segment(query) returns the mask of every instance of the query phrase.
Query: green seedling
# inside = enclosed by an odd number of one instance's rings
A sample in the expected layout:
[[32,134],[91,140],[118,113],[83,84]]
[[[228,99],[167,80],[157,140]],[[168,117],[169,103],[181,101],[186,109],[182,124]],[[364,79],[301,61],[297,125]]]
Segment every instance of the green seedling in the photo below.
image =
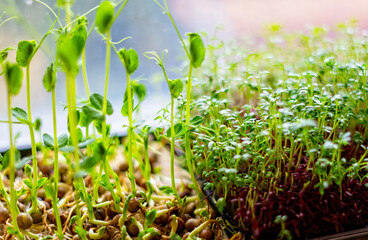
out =
[[122,112],[123,116],[128,116],[129,121],[128,132],[128,152],[129,174],[129,178],[131,182],[132,190],[133,197],[135,197],[137,191],[136,186],[134,172],[133,157],[132,153],[133,141],[133,134],[134,136],[133,129],[134,129],[133,122],[133,95],[137,88],[133,88],[132,83],[130,79],[130,75],[134,73],[138,67],[139,63],[138,56],[136,52],[132,49],[127,50],[125,49],[120,49],[118,53],[121,61],[125,67],[126,73],[126,78],[127,84],[126,93],[124,97],[124,103],[122,108]]
[[[153,0],[164,12],[170,19],[175,29],[185,51],[190,62],[187,82],[186,97],[186,112],[185,116],[186,118],[185,123],[189,128],[190,120],[190,107],[192,91],[192,74],[193,68],[199,68],[202,64],[205,57],[205,50],[203,42],[200,36],[196,33],[189,33],[189,51],[177,27],[168,7],[166,0],[163,0],[163,5],[157,0]],[[201,199],[203,196],[202,192],[199,190],[198,186],[197,181],[194,174],[194,169],[192,156],[190,144],[189,131],[185,135],[185,149],[186,161],[193,185],[198,195]]]
[[17,200],[16,191],[14,187],[15,171],[15,148],[13,140],[12,123],[12,117],[11,113],[12,105],[12,97],[18,94],[20,90],[22,84],[23,76],[23,72],[20,66],[14,63],[7,62],[5,63],[1,62],[2,65],[2,69],[4,73],[7,86],[8,111],[9,128],[10,150],[9,162],[10,176],[10,203],[11,215],[13,220],[12,223],[14,228],[13,233],[17,235],[20,239],[24,239],[23,234],[20,232],[17,221],[17,216],[19,212],[17,205]]
[[138,234],[138,239],[146,239],[153,236],[157,234],[158,235],[155,228],[151,227],[148,227],[152,225],[156,217],[157,211],[156,209],[152,209],[148,211],[147,211],[145,215],[145,219],[143,231],[140,231],[139,236]]
[[169,87],[171,98],[171,108],[170,125],[171,123],[170,133],[171,143],[170,160],[171,158],[170,164],[171,178],[172,188],[173,192],[177,199],[179,199],[180,198],[178,194],[176,189],[175,178],[174,166],[175,150],[175,142],[176,134],[179,132],[175,130],[174,117],[174,102],[176,98],[178,98],[183,90],[183,83],[181,79],[178,79],[172,80],[168,78],[163,62],[164,54],[165,52],[162,53],[161,57],[155,52],[148,52],[144,54],[147,58],[155,60],[158,66],[159,65],[160,66],[164,74],[165,79]]
[[[60,136],[58,139],[57,131],[56,102],[55,93],[55,89],[57,81],[56,71],[56,67],[53,62],[47,69],[43,78],[43,84],[46,91],[51,92],[52,96],[52,111],[53,121],[54,137],[54,141],[52,141],[52,138],[44,134],[44,140],[46,147],[53,147],[54,151],[54,185],[52,190],[52,188],[47,192],[51,192],[51,196],[53,201],[53,208],[56,219],[57,228],[58,236],[59,238],[63,239],[63,236],[60,216],[59,211],[57,207],[57,197],[59,178],[59,147],[67,144],[67,140],[66,142],[67,137]],[[49,139],[50,141],[46,140]]]

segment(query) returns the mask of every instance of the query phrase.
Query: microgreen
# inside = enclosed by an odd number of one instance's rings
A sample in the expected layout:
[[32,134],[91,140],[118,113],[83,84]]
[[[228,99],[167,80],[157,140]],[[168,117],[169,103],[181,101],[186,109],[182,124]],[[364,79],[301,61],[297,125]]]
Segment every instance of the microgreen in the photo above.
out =
[[4,65],[2,62],[2,69],[5,74],[5,78],[7,85],[8,111],[9,128],[10,150],[9,158],[10,180],[10,206],[12,218],[13,219],[12,223],[14,227],[14,232],[20,239],[24,239],[23,236],[19,230],[17,220],[17,216],[19,212],[17,205],[17,200],[16,191],[14,186],[15,174],[15,149],[13,136],[11,112],[12,104],[12,97],[18,94],[20,90],[22,84],[23,76],[23,72],[20,66],[15,63],[6,62]]
[[[205,50],[203,42],[199,34],[195,33],[189,33],[189,51],[177,27],[168,7],[166,0],[163,0],[163,5],[157,0],[153,0],[164,12],[169,18],[172,24],[175,29],[190,62],[187,82],[186,97],[186,106],[185,123],[189,128],[190,120],[190,109],[192,90],[192,75],[193,67],[196,68],[200,67],[204,59],[205,55]],[[203,195],[198,187],[197,181],[194,174],[193,163],[189,135],[189,131],[185,135],[185,147],[186,161],[191,178],[194,185],[194,188],[201,199]]]
[[122,108],[122,112],[123,116],[128,116],[129,123],[128,130],[128,153],[129,173],[129,177],[131,182],[132,188],[132,192],[134,198],[136,194],[136,188],[134,172],[133,157],[132,153],[133,137],[133,120],[132,116],[133,112],[133,95],[135,91],[132,86],[132,83],[130,79],[130,75],[134,73],[138,66],[139,62],[137,54],[135,50],[131,49],[127,50],[128,49],[120,49],[118,53],[121,61],[125,67],[126,73],[126,80],[127,82],[126,93],[124,97],[124,103]]
[[[368,128],[367,37],[359,32],[354,23],[340,26],[332,39],[326,28],[316,27],[301,34],[285,33],[280,25],[269,25],[265,41],[227,42],[206,36],[206,48],[200,33],[189,33],[184,40],[165,0],[153,0],[168,17],[178,36],[187,58],[182,78],[170,79],[164,63],[166,50],[160,55],[153,51],[143,54],[149,59],[155,61],[162,71],[170,94],[170,104],[159,112],[160,127],[155,128],[135,119],[135,114],[146,98],[147,90],[140,80],[132,78],[139,67],[139,56],[135,49],[117,48],[128,37],[116,42],[112,41],[113,26],[128,0],[104,1],[84,14],[73,17],[73,1],[57,0],[58,14],[48,4],[35,0],[50,11],[54,21],[41,39],[20,41],[16,48],[8,47],[0,51],[0,76],[6,80],[8,119],[0,122],[8,124],[10,148],[4,155],[0,154],[0,224],[7,223],[6,234],[21,238],[48,239],[76,235],[81,239],[149,239],[158,237],[174,239],[191,239],[213,237],[214,231],[221,223],[226,230],[237,228],[249,239],[274,239],[308,238],[331,232],[337,232],[364,225],[368,216],[366,191],[368,186]],[[42,80],[45,90],[51,94],[53,133],[43,133],[41,119],[32,119],[31,102],[31,78],[30,67],[37,63],[32,61],[48,35],[55,35],[56,55],[47,67]],[[109,75],[111,63],[111,47],[115,51],[125,70],[126,89],[122,90],[123,100],[120,113],[128,118],[127,137],[120,145],[120,139],[112,136],[109,118],[114,112],[113,105],[108,99]],[[85,45],[94,29],[103,38],[106,48],[104,94],[91,93],[88,86]],[[155,136],[157,142],[170,143],[170,166],[171,186],[161,186],[163,178],[156,179],[155,157],[149,155],[158,151],[151,146],[151,133]],[[58,134],[56,108],[57,79],[63,76],[66,87],[67,133]],[[13,123],[29,127],[31,156],[24,156],[15,148],[18,135],[13,135]],[[174,165],[175,159],[182,160],[193,184],[183,183],[179,191]],[[22,90],[23,68],[25,72],[27,93],[27,110],[12,105],[12,99]],[[87,98],[77,101],[77,79],[81,66]],[[204,206],[206,197],[220,214],[215,221],[210,209]],[[87,15],[96,10],[95,22],[88,27]],[[117,167],[111,160],[120,154],[124,155],[126,162],[119,162]],[[202,178],[204,191],[209,195],[205,197],[199,188],[197,177]],[[38,226],[44,230],[34,233],[34,224],[53,223]],[[2,20],[6,13],[0,15],[0,26],[12,18]],[[12,50],[16,50],[15,63],[10,61]],[[36,144],[35,130],[43,142]],[[61,8],[65,13],[65,24],[60,17]],[[184,217],[189,225],[183,234]],[[175,156],[180,151],[186,152],[183,157]],[[192,187],[198,196],[186,196],[192,194]],[[58,22],[60,29],[53,27]],[[37,156],[37,149],[43,153]]]
[[181,79],[177,79],[173,80],[169,79],[166,72],[163,61],[165,50],[160,57],[156,52],[148,52],[144,54],[147,58],[155,60],[158,66],[159,65],[160,66],[163,72],[166,81],[169,87],[170,92],[171,96],[171,108],[170,125],[171,123],[170,132],[167,133],[169,134],[170,133],[171,140],[170,163],[171,177],[172,189],[173,193],[177,198],[179,201],[179,196],[176,189],[175,178],[174,166],[175,148],[175,143],[176,133],[178,133],[181,131],[176,131],[175,127],[174,118],[174,102],[176,98],[178,98],[183,90],[183,83]]

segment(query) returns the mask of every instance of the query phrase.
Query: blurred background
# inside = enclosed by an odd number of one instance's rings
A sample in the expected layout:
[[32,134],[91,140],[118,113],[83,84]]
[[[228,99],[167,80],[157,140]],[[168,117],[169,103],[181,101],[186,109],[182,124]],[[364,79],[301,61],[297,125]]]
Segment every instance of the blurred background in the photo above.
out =
[[[215,35],[224,40],[240,39],[249,36],[257,38],[264,35],[267,24],[276,23],[281,24],[286,31],[303,31],[309,26],[325,26],[331,29],[335,28],[336,24],[356,19],[360,27],[364,29],[368,27],[368,16],[366,12],[368,5],[367,0],[184,0],[167,0],[173,15],[182,34],[189,32],[205,32],[210,37]],[[169,95],[167,87],[159,68],[153,61],[149,61],[142,55],[147,51],[155,51],[160,53],[166,48],[169,52],[166,65],[170,79],[178,77],[184,55],[181,45],[168,18],[152,0],[129,0],[126,6],[112,28],[112,40],[117,41],[128,36],[132,37],[116,47],[135,48],[140,56],[140,65],[138,71],[132,77],[138,79],[147,86],[147,96],[141,107],[137,117],[152,123],[158,111],[169,103]],[[16,48],[18,41],[34,39],[38,42],[47,31],[54,19],[50,11],[40,4],[31,0],[0,0],[0,15],[5,13],[0,22],[9,17],[18,17],[0,26],[0,50],[10,46]],[[46,68],[55,54],[54,36],[49,36],[42,48],[36,55],[31,64],[31,86],[32,112],[33,118],[42,118],[42,132],[52,133],[51,118],[51,95],[44,90],[42,83],[42,78]],[[120,113],[125,89],[125,72],[117,56],[112,51],[108,99],[112,102],[115,112],[107,121],[112,124],[112,131],[116,134],[125,133],[122,126],[128,122]],[[104,90],[105,58],[105,47],[100,35],[93,31],[86,44],[86,58],[89,84],[92,93],[96,92],[102,94]],[[58,129],[59,134],[66,132],[65,91],[64,76],[60,73],[57,87]],[[96,0],[76,0],[72,10],[75,15],[82,15],[101,2]],[[4,79],[0,76],[0,120],[7,120],[6,87]],[[20,134],[17,143],[18,147],[27,147],[30,143],[28,128],[17,124],[13,131]],[[8,148],[8,125],[0,122],[0,151]],[[13,105],[26,109],[26,88],[24,80],[21,92],[13,101]],[[82,76],[78,76],[78,95],[81,100],[86,98]],[[57,12],[56,0],[44,0],[48,4]],[[94,21],[95,11],[87,15],[90,25]],[[15,51],[12,51],[8,59],[15,61]]]

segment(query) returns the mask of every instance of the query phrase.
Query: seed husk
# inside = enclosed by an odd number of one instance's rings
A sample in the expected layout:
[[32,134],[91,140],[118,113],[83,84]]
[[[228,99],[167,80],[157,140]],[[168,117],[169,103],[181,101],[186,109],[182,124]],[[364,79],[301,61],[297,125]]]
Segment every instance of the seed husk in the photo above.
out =
[[31,216],[33,220],[33,224],[37,224],[43,221],[42,220],[43,215],[41,211],[39,210],[40,211],[33,212],[32,211]]
[[192,218],[190,219],[185,223],[185,227],[188,232],[191,232],[192,231],[201,224],[200,220]]
[[100,208],[96,208],[98,209],[94,210],[94,215],[97,220],[105,220],[106,216],[106,214],[104,210]]
[[213,240],[214,238],[214,234],[212,230],[210,229],[204,229],[202,232],[201,230],[200,237],[201,238],[208,240]]
[[30,214],[26,213],[20,213],[17,217],[17,223],[19,228],[24,230],[28,229],[32,226],[33,222],[33,220]]
[[128,206],[128,208],[127,208],[129,212],[133,213],[137,212],[140,208],[139,200],[137,198],[133,198],[131,199],[130,200]]
[[128,234],[132,237],[137,237],[139,234],[139,229],[137,225],[133,224],[131,218],[127,223],[127,230]]
[[[184,220],[182,219],[183,218],[177,217],[178,225],[176,233],[180,233],[183,232],[185,224]],[[173,218],[174,217],[170,216],[167,222],[169,227],[171,227],[170,222],[171,222]]]
[[155,223],[158,225],[163,226],[167,224],[168,222],[169,217],[168,213],[165,213],[155,219],[154,222]]
[[10,213],[8,209],[4,207],[0,207],[0,223],[5,223],[10,217]]

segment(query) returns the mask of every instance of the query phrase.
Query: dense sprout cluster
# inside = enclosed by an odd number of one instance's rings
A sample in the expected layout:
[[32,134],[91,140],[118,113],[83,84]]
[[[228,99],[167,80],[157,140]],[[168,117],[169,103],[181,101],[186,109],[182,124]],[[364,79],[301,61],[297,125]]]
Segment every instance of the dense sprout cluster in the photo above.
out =
[[[162,132],[135,119],[135,112],[146,97],[146,87],[140,82],[132,78],[139,65],[139,56],[134,49],[117,48],[126,38],[116,42],[112,42],[111,29],[128,0],[114,1],[105,1],[82,15],[74,18],[72,1],[58,0],[54,7],[58,10],[58,14],[44,2],[36,0],[50,11],[50,16],[54,21],[42,39],[20,41],[16,48],[11,47],[0,50],[0,77],[6,81],[8,117],[0,122],[9,126],[9,149],[4,155],[0,154],[0,237],[6,239],[104,239],[153,239],[195,239],[199,237],[210,240],[219,239],[224,236],[214,211],[200,198],[201,194],[195,178],[189,141],[185,149],[188,168],[193,184],[193,192],[188,176],[175,170],[174,166],[176,141],[183,136],[176,131],[175,123],[180,122],[175,116],[174,105],[177,98],[182,97],[184,86],[182,79],[170,79],[165,69],[163,60],[165,51],[161,57],[155,52],[148,52],[144,56],[155,61],[161,67],[165,79],[169,87],[171,96],[170,129]],[[32,118],[30,69],[33,58],[49,35],[55,36],[55,54],[42,79],[45,90],[51,93],[53,134],[42,133],[41,120]],[[122,143],[118,137],[113,138],[107,118],[115,112],[108,98],[110,61],[112,50],[117,54],[125,71],[126,89],[122,90],[123,100],[120,113],[128,119],[127,136]],[[91,93],[89,89],[85,53],[85,46],[92,31],[96,31],[104,41],[106,48],[105,82],[103,94]],[[189,33],[185,43],[170,13],[166,0],[161,1],[153,0],[169,18],[187,54],[190,68],[199,68],[204,60],[206,50],[199,34]],[[58,134],[55,92],[58,91],[56,84],[60,77],[66,83],[67,133]],[[16,123],[28,126],[30,135],[31,156],[24,156],[16,149],[12,126]],[[19,93],[23,82],[25,76],[27,92],[27,110],[12,106],[12,98]],[[78,74],[83,74],[84,86],[87,98],[77,102],[77,86],[76,79]],[[171,177],[169,183],[162,177],[156,166],[169,166]],[[188,104],[184,122],[178,123],[190,130],[192,121]],[[191,81],[192,69],[188,72],[187,91],[187,102],[191,103]],[[154,132],[164,144],[152,147],[152,136]],[[171,155],[169,164],[157,163],[167,155]],[[95,20],[92,24],[88,22],[87,15],[95,13]],[[16,59],[8,58],[8,52],[16,50]],[[36,142],[35,133],[42,135],[42,142]],[[171,145],[170,154],[166,150],[164,146],[169,141]],[[65,16],[65,21],[60,15],[61,9]],[[189,130],[184,137],[189,140]],[[6,22],[12,18],[0,22],[0,26]]]
[[323,28],[314,28],[306,33],[284,34],[277,25],[272,27],[267,38],[260,42],[223,43],[215,38],[209,46],[210,55],[205,63],[205,68],[196,72],[197,86],[195,101],[192,105],[193,110],[204,119],[202,125],[193,134],[193,155],[198,173],[206,180],[205,189],[213,190],[219,209],[232,212],[240,227],[250,236],[263,239],[273,239],[277,235],[281,238],[300,238],[341,231],[364,224],[367,220],[367,167],[368,85],[367,80],[368,40],[366,35],[352,24],[338,26],[338,31],[330,32]]

